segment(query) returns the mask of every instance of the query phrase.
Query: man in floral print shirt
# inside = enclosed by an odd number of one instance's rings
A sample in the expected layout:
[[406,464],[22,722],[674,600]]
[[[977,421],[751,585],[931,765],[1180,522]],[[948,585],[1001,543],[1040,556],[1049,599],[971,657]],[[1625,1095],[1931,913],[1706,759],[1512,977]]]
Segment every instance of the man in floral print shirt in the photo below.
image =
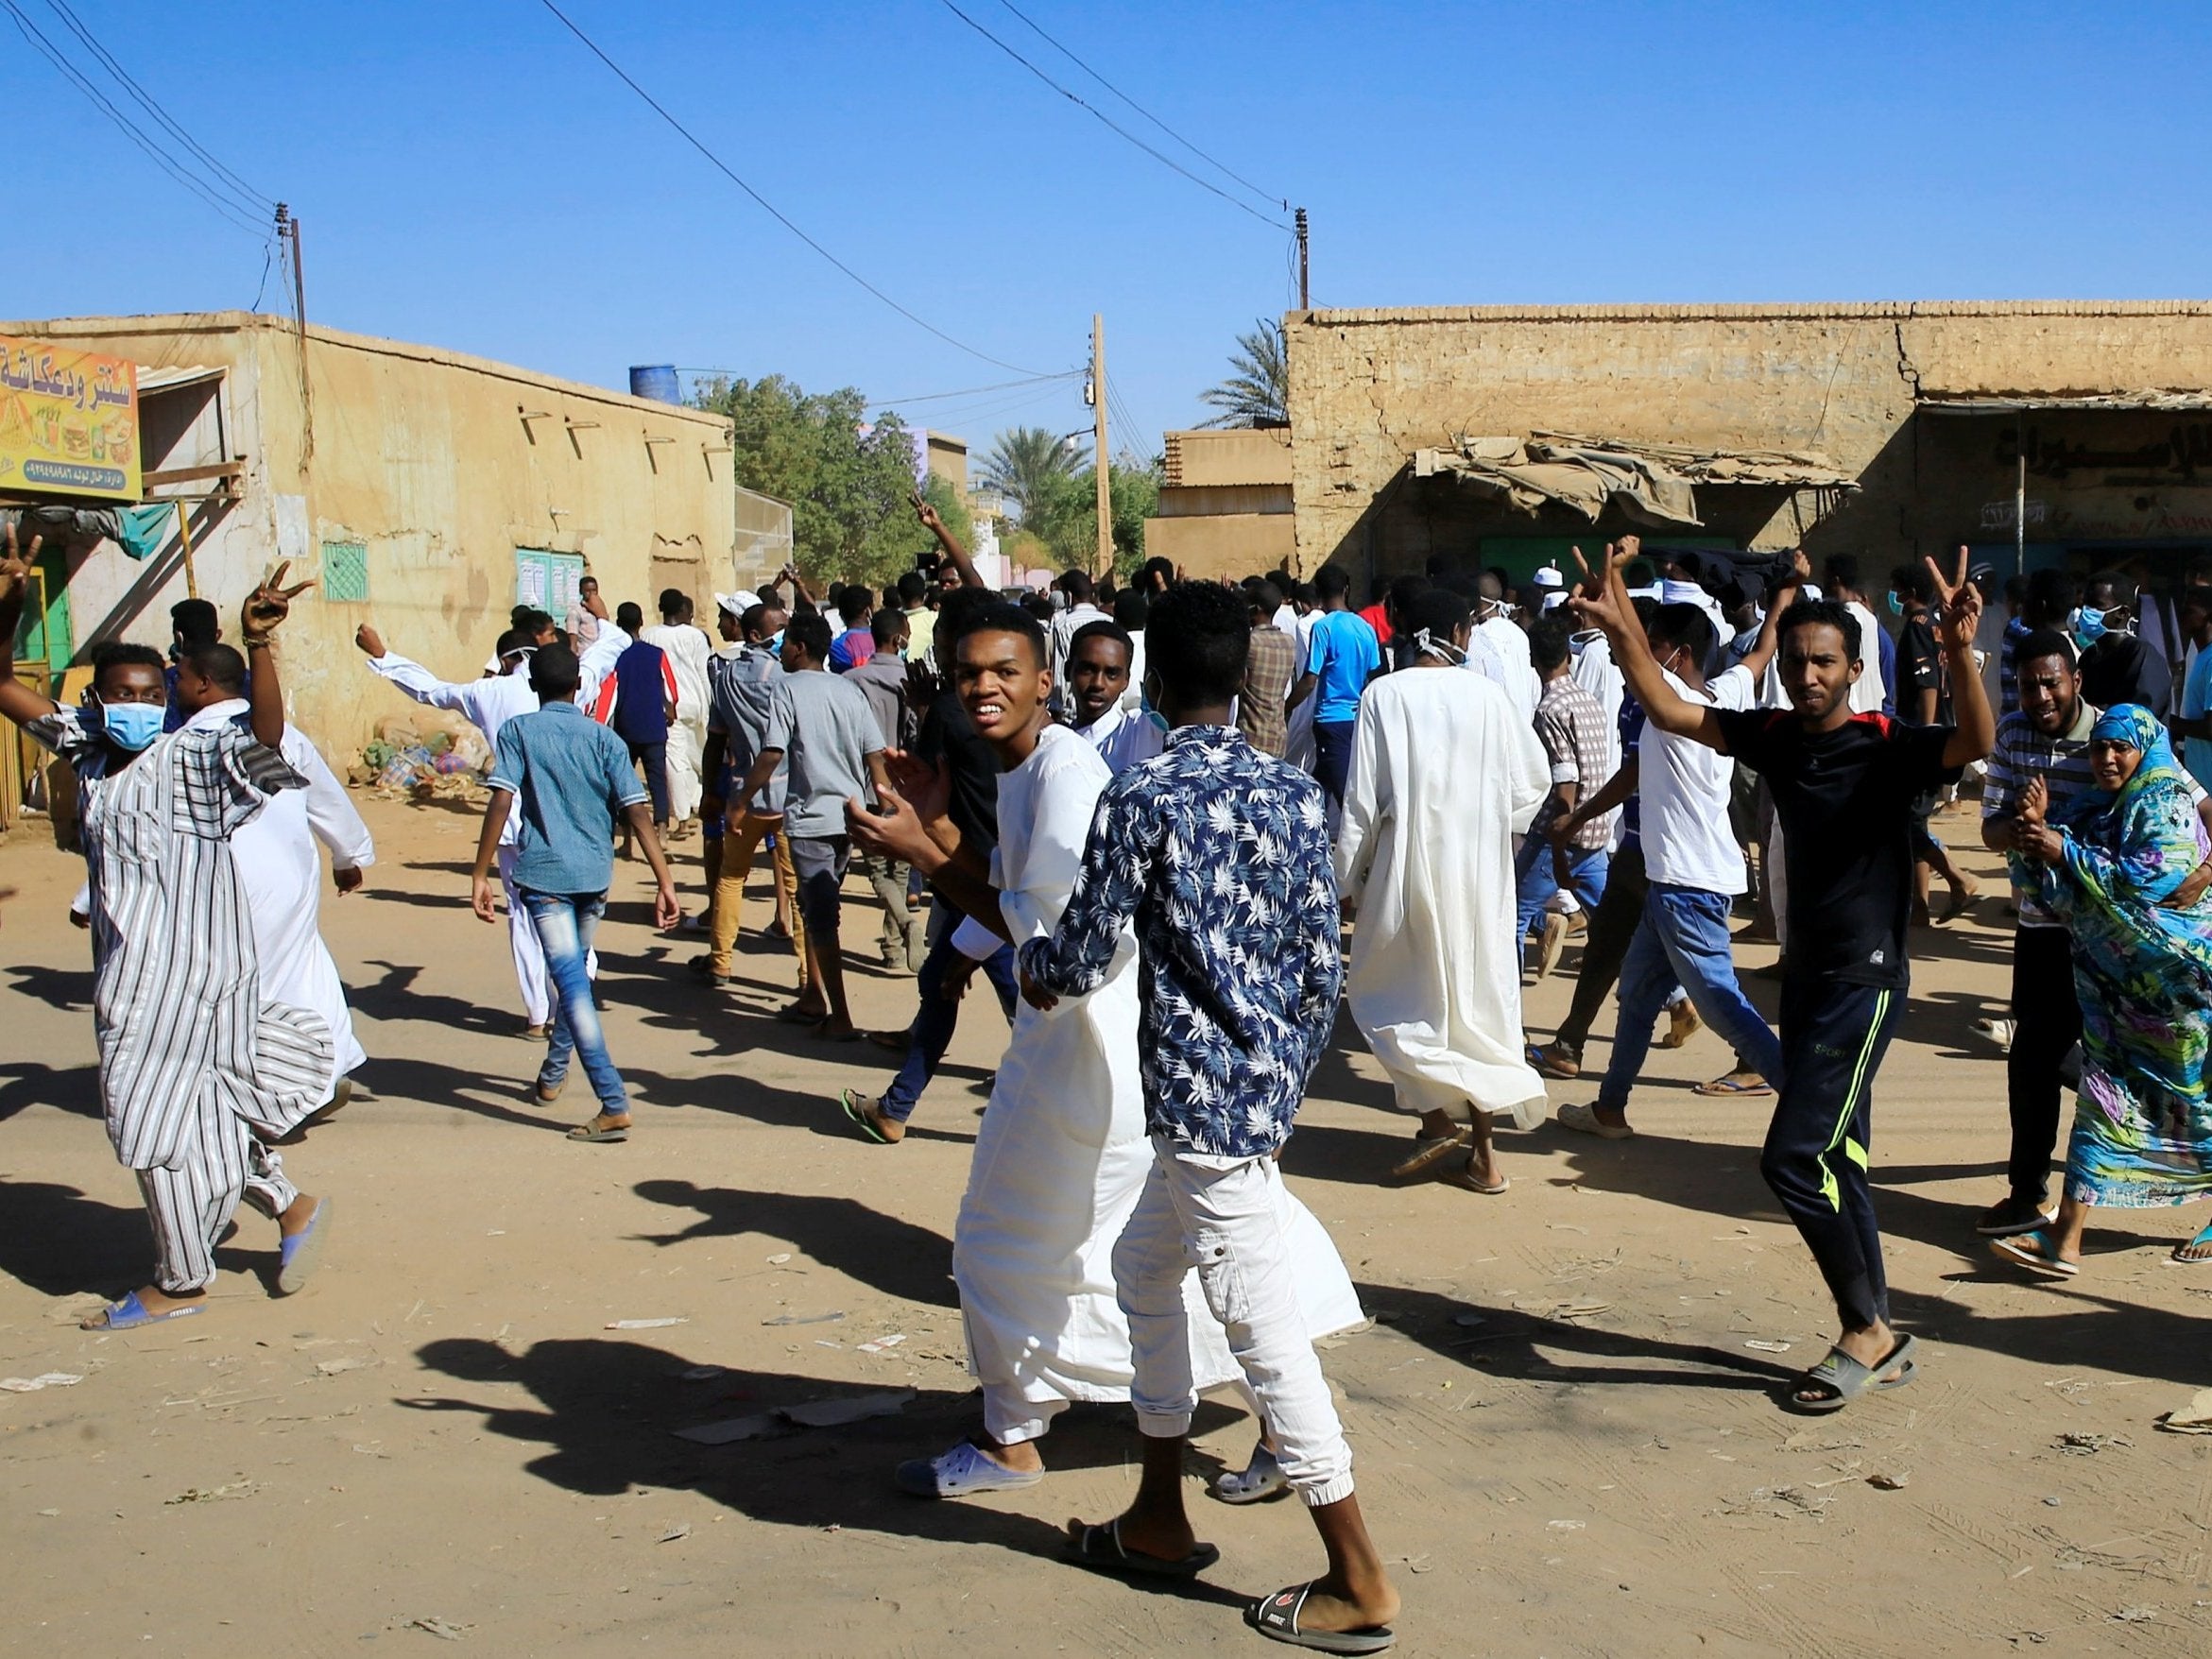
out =
[[1095,988],[1108,969],[1116,941],[1133,916],[1140,944],[1142,1084],[1157,1161],[1113,1258],[1120,1301],[1129,1319],[1144,1462],[1136,1502],[1114,1522],[1073,1529],[1072,1553],[1089,1565],[1154,1576],[1194,1575],[1219,1557],[1193,1538],[1180,1493],[1183,1449],[1196,1398],[1181,1286],[1192,1266],[1260,1405],[1282,1469],[1312,1513],[1329,1557],[1328,1574],[1253,1603],[1245,1621],[1279,1640],[1328,1633],[1331,1651],[1372,1652],[1390,1646],[1398,1600],[1362,1520],[1343,1431],[1298,1308],[1274,1195],[1277,1152],[1287,1137],[1312,1069],[1331,1035],[1341,983],[1339,908],[1322,793],[1310,777],[1252,748],[1231,723],[1250,641],[1246,600],[1225,587],[1183,582],[1155,604],[1147,620],[1147,696],[1174,727],[1162,755],[1119,774],[1101,797],[1072,898],[1055,933],[1020,949],[1023,996],[1039,1007]]

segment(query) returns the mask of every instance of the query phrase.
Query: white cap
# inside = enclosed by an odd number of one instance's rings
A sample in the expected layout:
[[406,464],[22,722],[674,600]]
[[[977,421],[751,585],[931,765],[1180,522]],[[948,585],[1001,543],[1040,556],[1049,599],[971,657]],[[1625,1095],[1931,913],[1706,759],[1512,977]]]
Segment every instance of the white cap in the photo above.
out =
[[1557,568],[1547,565],[1536,570],[1532,577],[1535,587],[1547,590],[1562,590],[1565,585],[1564,576]]
[[718,608],[728,612],[734,617],[742,617],[745,611],[760,602],[757,594],[749,590],[741,590],[728,594],[716,594],[715,599]]
[[1543,601],[1542,609],[1548,611],[1567,603],[1569,596],[1565,590],[1556,590],[1547,594]]
[[1705,605],[1708,599],[1705,590],[1695,582],[1672,578],[1660,582],[1660,595],[1664,603]]

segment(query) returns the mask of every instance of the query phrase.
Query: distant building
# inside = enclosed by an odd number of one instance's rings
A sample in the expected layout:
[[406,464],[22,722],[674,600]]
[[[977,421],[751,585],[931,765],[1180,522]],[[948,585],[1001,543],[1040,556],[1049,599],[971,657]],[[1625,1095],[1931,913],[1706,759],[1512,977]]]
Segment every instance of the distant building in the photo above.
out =
[[1277,429],[1171,431],[1164,434],[1164,471],[1157,515],[1145,521],[1145,554],[1172,560],[1191,576],[1237,578],[1290,566],[1295,555],[1291,432]]
[[[139,365],[138,436],[145,500],[181,499],[189,513],[191,584],[218,606],[232,635],[238,603],[276,560],[290,560],[292,578],[315,577],[285,630],[284,681],[295,721],[334,756],[360,746],[392,704],[372,693],[352,636],[371,618],[398,649],[454,679],[477,676],[518,602],[563,614],[586,571],[599,577],[607,601],[652,602],[667,587],[690,593],[711,625],[712,593],[749,583],[789,557],[789,508],[752,497],[744,558],[737,552],[730,421],[718,415],[553,378],[460,353],[309,326],[303,337],[276,316],[231,313],[0,323],[0,335],[113,355]],[[174,530],[141,562],[106,539],[45,551],[37,626],[53,684],[107,639],[167,645],[170,605],[187,595],[186,546]],[[0,474],[0,500],[23,500],[15,474]]]

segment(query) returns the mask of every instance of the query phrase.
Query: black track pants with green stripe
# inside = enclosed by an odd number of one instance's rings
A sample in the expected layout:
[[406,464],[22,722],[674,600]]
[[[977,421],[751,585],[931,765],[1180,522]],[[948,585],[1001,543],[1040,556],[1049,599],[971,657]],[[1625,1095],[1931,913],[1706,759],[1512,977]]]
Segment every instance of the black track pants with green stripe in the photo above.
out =
[[1867,1171],[1871,1135],[1871,1098],[1874,1079],[1903,1008],[1906,991],[1856,984],[1825,978],[1791,978],[1783,986],[1779,1035],[1784,1061],[1778,1101],[1760,1158],[1761,1174],[1800,1231],[1834,1297],[1845,1329],[1865,1327],[1888,1319],[1888,1290]]

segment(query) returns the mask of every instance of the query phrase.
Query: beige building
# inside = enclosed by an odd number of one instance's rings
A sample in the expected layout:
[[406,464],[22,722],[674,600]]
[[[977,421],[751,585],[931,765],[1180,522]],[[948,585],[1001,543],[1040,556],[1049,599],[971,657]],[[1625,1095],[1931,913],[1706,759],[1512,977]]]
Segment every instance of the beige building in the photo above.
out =
[[2164,581],[2212,551],[2212,301],[2073,301],[1436,308],[1297,312],[1287,316],[1296,567],[1305,573],[1332,559],[1357,577],[1420,570],[1432,555],[1506,568],[1512,575],[1632,529],[1651,543],[1856,553],[1878,584],[1893,564],[1963,543],[2009,574],[2023,518],[2026,564],[2130,565]]
[[1290,431],[1280,429],[1170,431],[1164,435],[1164,473],[1157,515],[1145,522],[1145,554],[1171,560],[1193,577],[1238,578],[1291,566],[1296,551],[1293,512],[1293,448]]
[[609,604],[634,599],[651,612],[658,591],[673,586],[692,595],[711,626],[712,597],[789,556],[789,509],[756,497],[740,560],[729,423],[723,418],[441,350],[308,327],[303,336],[276,317],[234,313],[0,323],[0,334],[121,356],[141,365],[140,428],[147,500],[180,497],[189,507],[190,555],[178,535],[141,563],[110,540],[48,552],[40,624],[45,659],[58,673],[108,639],[167,645],[170,606],[193,588],[217,605],[233,632],[236,605],[278,559],[317,584],[298,602],[284,636],[284,681],[294,720],[335,760],[361,746],[396,702],[365,674],[352,634],[372,620],[392,646],[451,678],[476,676],[518,602],[563,614],[583,573],[597,575]]

